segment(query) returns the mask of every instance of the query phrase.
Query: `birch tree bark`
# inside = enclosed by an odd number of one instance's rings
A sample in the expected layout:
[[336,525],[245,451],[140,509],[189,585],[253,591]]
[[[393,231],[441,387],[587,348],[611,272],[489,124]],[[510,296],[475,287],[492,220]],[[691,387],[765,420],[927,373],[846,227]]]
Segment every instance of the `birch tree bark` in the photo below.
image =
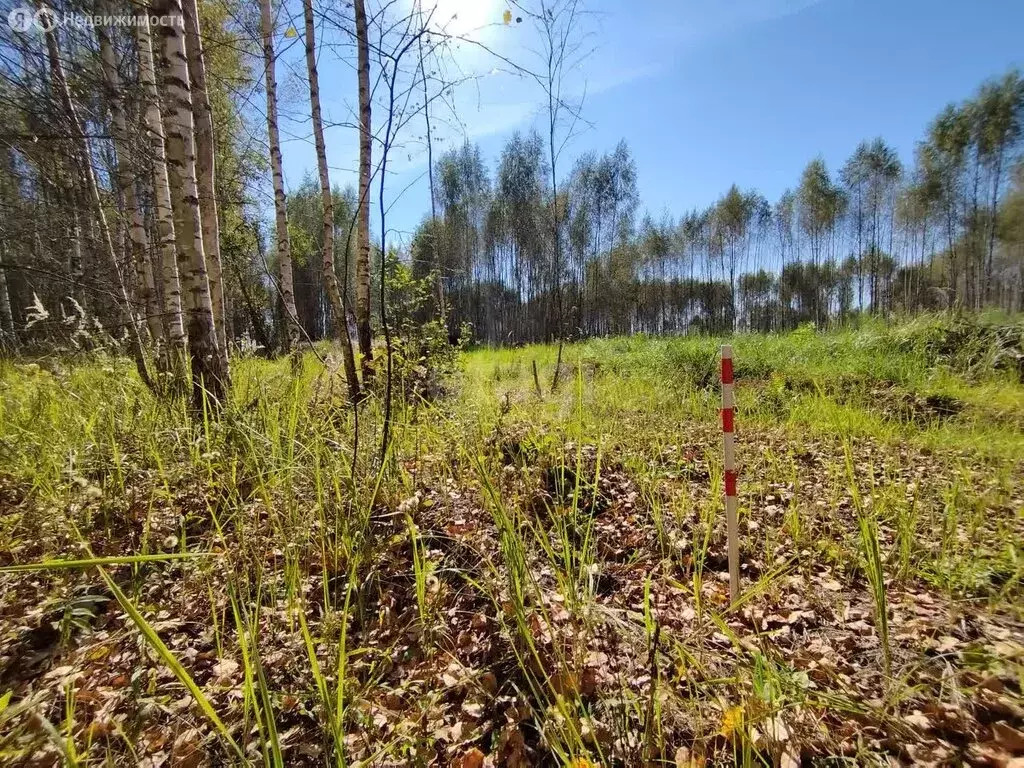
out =
[[[8,233],[4,230],[0,235],[0,353],[7,352],[17,352],[18,346],[18,341],[14,326],[12,309],[5,265],[7,261]],[[9,194],[7,182],[8,175],[12,167],[12,159],[10,151],[5,147],[0,150],[0,200],[6,203]],[[18,215],[19,211],[15,207],[13,214]],[[10,209],[8,215],[12,215]]]
[[273,40],[274,28],[270,0],[261,0],[261,22],[263,42],[268,131],[274,191],[277,252],[279,272],[279,287],[284,307],[285,341],[288,352],[297,353],[299,345],[299,330],[294,295],[293,277],[288,228],[287,201],[284,186],[278,122],[275,63]]
[[[116,178],[128,222],[128,236],[131,255],[137,278],[136,301],[137,310],[144,318],[152,341],[156,348],[160,367],[164,369],[166,362],[164,358],[166,352],[159,308],[156,303],[154,279],[149,257],[149,243],[143,215],[138,203],[136,187],[129,166],[129,137],[122,101],[123,88],[110,35],[103,26],[97,26],[97,32],[113,132],[116,160]],[[105,3],[100,6],[109,12],[109,6]]]
[[372,122],[369,81],[369,43],[364,0],[354,0],[355,23],[357,40],[358,93],[360,120],[359,185],[356,267],[356,317],[359,348],[362,355],[362,367],[364,384],[372,375],[372,339],[370,323],[370,207],[369,201],[372,153]]
[[[149,374],[138,328],[118,265],[117,258],[110,229],[91,160],[92,153],[69,88],[60,57],[60,50],[56,34],[57,26],[51,16],[45,32],[52,82],[58,93],[75,139],[77,159],[81,174],[84,178],[99,230],[100,243],[117,289],[121,315],[128,333],[133,355],[140,378],[151,388],[155,385]],[[47,17],[53,13],[44,6],[39,6]]]
[[223,274],[220,250],[220,229],[215,184],[215,152],[213,118],[206,82],[206,69],[201,37],[197,0],[182,0],[185,22],[186,46],[189,53],[188,63],[193,99],[198,186],[202,227],[214,321],[218,338],[218,349],[222,358],[221,365],[227,370],[227,329],[225,317]]
[[144,101],[143,122],[152,158],[153,212],[157,237],[156,249],[163,300],[163,324],[166,331],[169,358],[168,369],[173,379],[184,375],[187,361],[187,341],[182,312],[181,284],[177,264],[176,236],[165,150],[165,136],[156,83],[151,33],[146,18],[136,27],[140,79]]
[[7,349],[17,351],[17,338],[14,327],[12,310],[5,269],[6,253],[6,242],[0,240],[0,350]]
[[159,0],[154,6],[154,12],[169,19],[170,23],[160,26],[163,55],[161,62],[165,70],[168,118],[165,124],[166,136],[166,160],[170,185],[179,263],[179,274],[184,276],[188,339],[192,374],[193,402],[200,408],[206,395],[216,402],[222,401],[229,383],[229,373],[219,350],[206,263],[196,171],[195,140],[188,58],[181,0]]
[[317,158],[323,213],[323,258],[322,267],[325,285],[333,313],[338,340],[342,347],[344,367],[350,398],[353,404],[358,403],[361,395],[352,345],[348,330],[348,301],[340,294],[335,267],[334,207],[328,168],[320,102],[313,9],[311,0],[303,0],[306,58],[311,107],[311,113]]
[[[82,233],[79,216],[79,207],[74,195],[69,192],[68,196],[71,213],[71,220],[69,229],[70,247],[68,263],[71,280],[71,297],[83,308],[87,305],[82,288],[84,277],[84,266],[82,246]],[[74,185],[73,179],[69,179],[68,184]]]

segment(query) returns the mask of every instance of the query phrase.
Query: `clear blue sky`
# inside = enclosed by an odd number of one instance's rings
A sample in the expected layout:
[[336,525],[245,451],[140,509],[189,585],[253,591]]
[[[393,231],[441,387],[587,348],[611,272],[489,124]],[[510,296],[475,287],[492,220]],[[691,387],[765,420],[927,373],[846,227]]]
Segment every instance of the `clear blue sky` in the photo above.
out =
[[[908,163],[927,123],[947,103],[969,97],[983,80],[1024,64],[1024,2],[1011,0],[590,0],[593,55],[586,61],[573,88],[588,87],[583,115],[594,125],[568,145],[558,174],[564,179],[577,155],[587,150],[608,151],[625,138],[636,160],[641,206],[657,216],[666,210],[675,218],[689,208],[710,204],[733,183],[758,189],[772,200],[795,182],[807,161],[820,153],[834,172],[862,139],[882,135]],[[463,51],[462,68],[481,75],[476,85],[466,86],[455,96],[462,127],[436,130],[443,140],[434,149],[461,142],[463,134],[479,144],[491,169],[508,135],[542,121],[540,88],[492,69],[498,64],[479,52]],[[388,179],[389,229],[406,238],[429,209],[424,150],[415,143],[395,153],[395,173]],[[441,0],[437,19],[458,12],[462,32],[474,31],[510,57],[528,62],[529,29],[500,26],[503,0]],[[353,120],[354,76],[350,65],[325,52],[321,57],[322,88],[329,120]],[[351,128],[329,130],[328,147],[334,180],[344,185],[355,182],[356,138]],[[310,141],[286,141],[284,151],[287,180],[293,186],[317,166]],[[283,108],[298,118],[285,133],[307,136],[305,90],[293,82],[291,103]],[[285,56],[284,69],[302,70],[299,46]]]

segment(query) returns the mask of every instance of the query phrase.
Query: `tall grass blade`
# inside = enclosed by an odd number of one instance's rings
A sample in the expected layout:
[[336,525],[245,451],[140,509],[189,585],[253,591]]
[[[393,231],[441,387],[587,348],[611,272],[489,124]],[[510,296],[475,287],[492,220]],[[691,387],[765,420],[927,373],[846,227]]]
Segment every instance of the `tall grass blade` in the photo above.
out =
[[124,593],[113,579],[103,568],[99,566],[98,571],[111,592],[153,649],[179,680],[190,692],[202,711],[234,753],[245,763],[246,759],[244,753],[232,737],[226,726],[216,712],[207,697],[130,599]]

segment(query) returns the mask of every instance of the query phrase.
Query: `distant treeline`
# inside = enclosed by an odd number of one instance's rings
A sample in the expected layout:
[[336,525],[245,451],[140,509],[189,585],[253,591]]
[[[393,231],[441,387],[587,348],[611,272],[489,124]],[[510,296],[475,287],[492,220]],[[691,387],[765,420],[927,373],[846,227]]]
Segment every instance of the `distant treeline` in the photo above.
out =
[[624,141],[609,154],[580,156],[553,198],[544,142],[538,134],[516,134],[507,142],[492,176],[476,146],[467,144],[440,157],[434,171],[437,218],[424,221],[415,236],[410,255],[414,273],[426,279],[434,271],[441,279],[432,301],[442,302],[451,330],[470,322],[477,340],[493,343],[613,334],[786,329],[808,321],[827,325],[857,311],[880,315],[949,308],[1021,310],[1024,279],[1024,166],[1023,162],[1024,82],[1015,70],[982,86],[971,100],[945,108],[928,127],[909,168],[881,138],[861,143],[836,174],[819,158],[810,161],[791,190],[772,203],[757,191],[733,186],[715,203],[680,217],[641,215],[635,164]]
[[[734,184],[712,205],[676,216],[643,214],[635,164],[625,141],[610,151],[561,162],[552,180],[548,141],[534,132],[511,136],[492,168],[472,143],[446,152],[433,162],[433,213],[425,218],[408,244],[389,253],[389,295],[396,321],[444,317],[451,339],[468,332],[477,343],[503,344],[620,334],[786,330],[808,322],[827,326],[855,313],[880,315],[949,309],[1021,311],[1024,297],[1024,79],[1015,70],[982,85],[970,100],[948,106],[928,125],[908,167],[881,137],[861,143],[838,170],[813,158],[778,201]],[[33,140],[54,125],[67,127],[60,100],[51,93],[45,63],[35,62],[28,72],[9,66],[24,82],[0,112],[0,127],[18,138],[0,156],[0,349],[30,348],[55,337],[64,348],[89,347],[106,337],[125,338],[126,326],[117,293],[118,281],[91,203],[67,157],[52,150],[65,140]],[[210,98],[214,106],[223,332],[226,344],[284,349],[287,313],[280,289],[277,234],[245,200],[266,169],[253,150],[223,82],[253,83],[258,76],[246,57],[224,55],[211,60]],[[304,340],[338,337],[339,327],[325,281],[323,200],[319,181],[310,175],[286,196],[294,288],[294,313]],[[111,235],[127,292],[138,302],[142,285],[129,258],[131,226],[118,193],[114,145],[103,137],[108,130],[101,71],[91,48],[72,48],[87,66],[70,69],[76,92],[103,94],[83,105],[82,123],[97,138],[92,152],[102,206],[112,214]],[[358,194],[334,188],[334,274],[346,304],[356,306]],[[160,241],[150,184],[140,183],[139,207],[155,265]],[[381,250],[371,247],[369,303],[376,323],[379,316]],[[205,27],[229,36],[230,22],[203,3]],[[147,143],[135,142],[124,152],[132,167],[148,164]],[[139,306],[136,314],[159,328],[163,314]],[[168,294],[158,275],[151,293],[160,307]],[[88,32],[72,30],[66,36],[87,39]],[[136,88],[124,93],[144,105]]]

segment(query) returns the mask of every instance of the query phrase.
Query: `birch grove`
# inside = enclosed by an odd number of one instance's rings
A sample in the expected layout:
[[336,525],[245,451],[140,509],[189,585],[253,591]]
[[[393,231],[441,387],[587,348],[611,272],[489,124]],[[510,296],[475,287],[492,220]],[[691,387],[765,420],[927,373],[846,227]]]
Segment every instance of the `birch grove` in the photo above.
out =
[[[115,283],[121,312],[121,317],[129,336],[132,352],[139,375],[145,382],[151,382],[136,321],[131,310],[131,304],[120,271],[115,248],[92,162],[93,156],[89,141],[78,115],[77,108],[68,84],[53,23],[51,21],[45,34],[51,77],[65,111],[70,131],[74,139],[73,149],[75,170],[83,179],[101,239],[101,248],[107,259],[107,266]],[[46,19],[52,13],[40,4],[42,18]]]
[[[753,187],[733,184],[698,209],[654,214],[644,211],[637,165],[627,144],[568,158],[585,119],[573,76],[587,49],[584,5],[574,0],[523,2],[497,19],[504,35],[531,29],[538,59],[492,61],[532,85],[538,105],[536,127],[512,130],[493,157],[450,131],[451,68],[445,46],[470,45],[427,0],[406,5],[358,0],[338,8],[308,0],[294,4],[159,0],[136,17],[125,0],[58,0],[42,20],[96,11],[104,26],[56,24],[8,34],[0,92],[5,157],[0,172],[0,201],[6,213],[0,239],[0,347],[6,355],[49,349],[85,355],[105,350],[128,355],[155,392],[175,398],[189,392],[194,406],[229,400],[230,359],[239,355],[313,354],[330,366],[336,358],[350,405],[381,397],[390,415],[388,377],[396,353],[411,363],[431,347],[424,334],[491,344],[579,339],[608,334],[773,331],[926,311],[1021,310],[1024,301],[1024,80],[1015,69],[991,79],[934,116],[909,157],[880,138],[865,139],[837,163],[814,157],[792,173],[793,186],[770,199]],[[394,222],[388,211],[417,193],[423,220]],[[422,171],[423,178],[400,190],[398,152]]]

